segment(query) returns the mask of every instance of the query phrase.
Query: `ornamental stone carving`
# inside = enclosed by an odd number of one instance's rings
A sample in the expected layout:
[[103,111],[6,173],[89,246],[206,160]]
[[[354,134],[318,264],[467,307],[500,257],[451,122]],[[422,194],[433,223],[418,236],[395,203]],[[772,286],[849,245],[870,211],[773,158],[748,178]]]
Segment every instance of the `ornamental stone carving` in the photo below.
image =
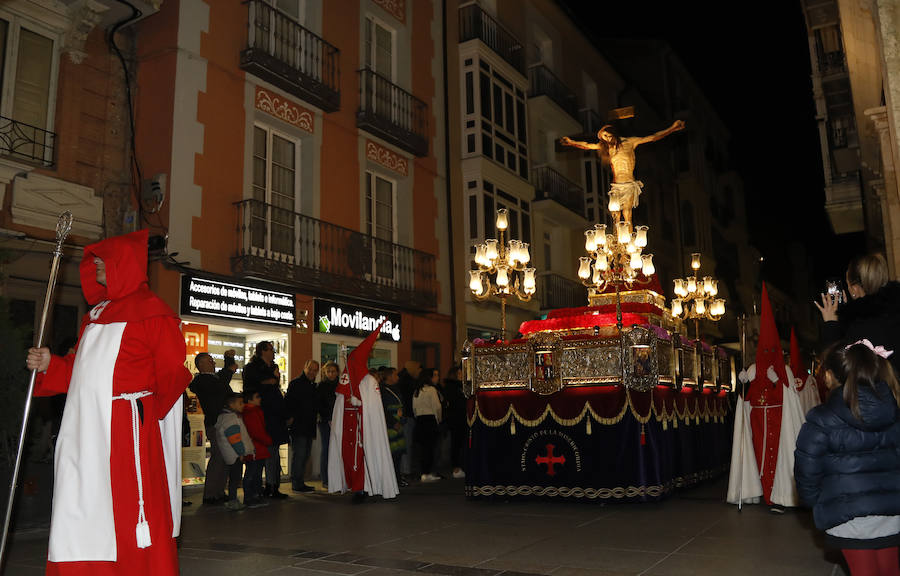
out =
[[314,116],[313,112],[307,109],[261,87],[256,86],[255,105],[256,109],[309,133],[314,133]]
[[389,13],[400,22],[405,24],[406,12],[406,0],[373,0],[375,4],[379,6]]
[[401,155],[371,140],[366,140],[366,158],[404,176],[408,176],[408,159]]

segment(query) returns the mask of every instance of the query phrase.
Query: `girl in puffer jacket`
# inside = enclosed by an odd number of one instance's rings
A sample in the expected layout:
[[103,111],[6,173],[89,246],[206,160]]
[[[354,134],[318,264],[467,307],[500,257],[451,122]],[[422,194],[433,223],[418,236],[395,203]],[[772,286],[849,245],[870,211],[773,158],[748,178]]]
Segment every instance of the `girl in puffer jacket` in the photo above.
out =
[[886,358],[894,352],[873,346],[868,340],[861,340],[845,347],[838,345],[831,348],[823,363],[830,394],[828,401],[810,411],[798,437],[795,458],[795,475],[800,496],[813,510],[816,527],[826,532],[826,543],[842,550],[853,576],[883,575],[900,576],[898,545],[900,541],[900,387]]

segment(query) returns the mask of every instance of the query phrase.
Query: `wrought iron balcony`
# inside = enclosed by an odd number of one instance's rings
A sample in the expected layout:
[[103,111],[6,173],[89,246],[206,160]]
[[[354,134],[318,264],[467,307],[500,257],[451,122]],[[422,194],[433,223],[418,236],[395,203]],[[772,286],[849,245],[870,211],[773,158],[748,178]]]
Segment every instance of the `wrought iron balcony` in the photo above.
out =
[[553,200],[582,217],[585,215],[584,192],[579,185],[569,180],[556,170],[548,166],[533,169],[533,183],[535,187],[536,200],[543,200],[548,199]]
[[55,133],[21,122],[8,118],[0,116],[0,155],[46,167],[54,166],[54,153]]
[[818,68],[820,73],[825,76],[842,73],[846,72],[846,59],[843,51],[838,50],[838,51],[827,52],[819,56],[818,61]]
[[839,122],[829,123],[829,129],[832,149],[837,149],[858,146],[859,143],[857,130],[853,116],[845,118],[843,122]]
[[529,98],[534,98],[540,96],[547,96],[574,119],[580,121],[577,106],[577,98],[574,92],[564,84],[545,65],[536,65],[529,68],[529,79],[530,83]]
[[388,302],[408,308],[434,310],[437,300],[435,256],[256,200],[245,200],[235,204],[238,212],[238,244],[233,266],[235,273],[288,283],[315,294],[340,295],[375,301]]
[[580,283],[555,273],[546,273],[538,277],[538,292],[541,302],[541,309],[545,310],[583,306],[587,305],[587,288]]
[[460,33],[459,42],[462,43],[474,39],[478,39],[524,76],[526,75],[523,45],[495,19],[488,14],[477,4],[470,4],[459,9],[459,23]]
[[426,103],[401,88],[386,78],[368,68],[359,70],[360,97],[357,118],[357,126],[419,157],[426,156],[429,150],[427,137],[428,128]]
[[336,111],[340,106],[340,81],[339,50],[314,33],[305,28],[290,16],[280,11],[264,0],[244,0],[248,7],[248,35],[247,46],[240,54],[240,64],[242,69],[328,112]]

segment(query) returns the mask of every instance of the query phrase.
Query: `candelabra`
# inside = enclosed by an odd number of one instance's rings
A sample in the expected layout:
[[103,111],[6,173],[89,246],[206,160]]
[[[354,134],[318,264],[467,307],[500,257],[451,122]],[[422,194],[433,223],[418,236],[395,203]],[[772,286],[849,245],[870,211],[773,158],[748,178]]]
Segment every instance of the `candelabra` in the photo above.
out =
[[673,317],[680,318],[684,320],[694,320],[697,341],[699,338],[699,321],[704,318],[715,322],[721,319],[725,313],[725,299],[715,297],[718,295],[718,281],[710,276],[704,276],[701,280],[697,275],[701,265],[699,253],[693,253],[691,261],[692,275],[682,279],[674,279],[674,292],[676,297],[672,299],[671,312]]
[[[488,239],[482,244],[477,245],[474,260],[478,268],[469,271],[469,286],[473,296],[478,300],[484,300],[496,295],[501,301],[501,336],[506,339],[506,299],[513,295],[524,302],[528,302],[536,291],[535,268],[529,267],[530,257],[528,244],[514,239],[504,242],[504,236],[508,226],[508,214],[506,209],[497,210],[496,228],[500,239]],[[494,277],[493,283],[490,276]]]
[[589,294],[590,299],[611,285],[616,288],[616,300],[617,328],[622,329],[622,313],[619,293],[622,286],[629,288],[637,284],[648,284],[655,271],[652,254],[641,254],[647,244],[648,226],[636,226],[632,232],[631,222],[620,220],[615,225],[615,234],[607,234],[606,224],[595,224],[594,228],[585,231],[585,249],[589,255],[580,258],[578,274],[583,284],[591,290]]

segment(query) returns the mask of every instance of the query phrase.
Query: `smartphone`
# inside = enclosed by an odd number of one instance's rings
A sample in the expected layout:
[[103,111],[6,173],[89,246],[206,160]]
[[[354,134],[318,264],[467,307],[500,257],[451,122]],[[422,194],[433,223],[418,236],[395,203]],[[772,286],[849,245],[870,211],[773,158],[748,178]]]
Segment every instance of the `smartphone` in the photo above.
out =
[[834,278],[826,280],[825,286],[825,294],[834,300],[839,304],[844,304],[843,297],[844,293],[843,286],[843,282],[839,279]]

